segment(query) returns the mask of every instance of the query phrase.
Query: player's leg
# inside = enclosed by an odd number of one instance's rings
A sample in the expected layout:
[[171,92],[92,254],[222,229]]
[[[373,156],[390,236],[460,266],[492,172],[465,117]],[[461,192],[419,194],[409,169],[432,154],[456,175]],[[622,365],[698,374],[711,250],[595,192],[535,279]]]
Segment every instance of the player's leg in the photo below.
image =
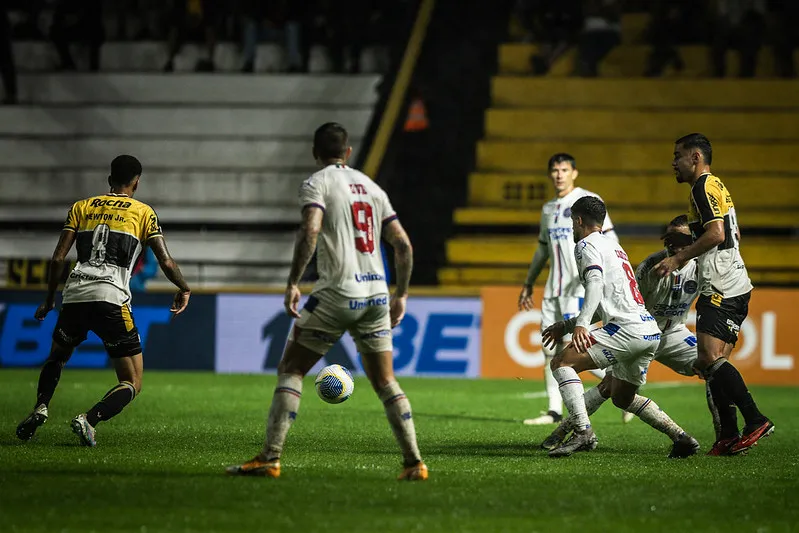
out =
[[38,382],[36,403],[32,412],[17,427],[16,433],[18,438],[22,440],[30,440],[38,428],[46,422],[49,415],[49,404],[59,383],[63,368],[70,358],[75,347],[85,340],[88,330],[86,323],[84,309],[87,304],[68,304],[62,306],[52,337],[51,351],[41,370]]
[[403,455],[403,470],[399,477],[400,480],[425,480],[428,476],[428,470],[422,460],[418,447],[410,402],[397,381],[393,372],[393,347],[390,318],[388,305],[366,307],[354,326],[349,331],[355,341],[357,349],[361,355],[364,370],[373,388],[383,404],[386,416]]
[[[543,372],[548,404],[547,410],[537,417],[523,420],[525,425],[545,425],[561,422],[563,412],[563,403],[557,381],[552,374],[551,363],[556,354],[563,349],[564,343],[562,342],[553,347],[542,347],[545,362]],[[541,331],[545,329],[562,318],[558,298],[547,298],[542,300]]]
[[554,377],[558,381],[561,395],[572,420],[574,430],[569,440],[549,452],[550,457],[558,457],[567,456],[579,451],[589,451],[596,447],[597,439],[591,427],[583,392],[583,384],[578,374],[584,371],[600,367],[588,353],[581,353],[571,344],[554,357],[551,365]]
[[320,293],[310,295],[291,331],[283,356],[278,366],[278,375],[268,415],[265,441],[260,453],[248,462],[226,468],[226,472],[231,475],[249,475],[279,478],[281,468],[280,459],[287,434],[298,413],[302,391],[302,379],[340,338],[344,330],[335,319],[337,315],[346,316]]
[[84,413],[77,415],[71,422],[71,428],[79,438],[82,444],[90,447],[96,445],[96,427],[99,422],[110,419],[121,412],[135,397],[141,389],[143,368],[142,349],[139,335],[129,305],[117,305],[106,302],[91,302],[86,309],[86,317],[91,328],[101,339],[112,362],[119,382],[107,392],[97,403]]
[[[697,366],[708,381],[715,405],[719,408],[722,435],[729,436],[730,445],[728,449],[730,453],[741,453],[752,447],[759,439],[772,433],[775,425],[760,412],[740,373],[727,358],[737,338],[740,325],[748,314],[749,293],[735,298],[724,299],[703,295],[697,300]],[[736,441],[733,435],[737,434],[737,427],[732,427],[728,406],[730,401],[739,409],[746,422],[741,438]]]
[[[596,386],[587,390],[584,394],[584,399],[586,407],[586,411],[589,417],[600,408],[611,395],[612,374],[608,371],[600,383]],[[545,450],[551,450],[559,446],[573,429],[573,419],[570,417],[563,420],[559,425],[542,443],[540,447]]]

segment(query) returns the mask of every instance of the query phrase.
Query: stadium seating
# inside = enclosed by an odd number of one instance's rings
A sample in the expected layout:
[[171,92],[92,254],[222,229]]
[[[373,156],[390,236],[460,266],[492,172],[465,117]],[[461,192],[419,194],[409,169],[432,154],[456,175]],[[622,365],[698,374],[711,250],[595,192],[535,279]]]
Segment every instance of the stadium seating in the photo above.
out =
[[[545,166],[551,154],[567,151],[576,157],[580,173],[577,184],[601,194],[634,264],[659,248],[658,231],[667,221],[688,209],[688,187],[676,184],[671,167],[673,140],[692,131],[703,131],[714,143],[714,171],[724,180],[733,195],[739,221],[745,232],[741,250],[756,283],[799,283],[799,241],[786,235],[797,234],[795,214],[799,208],[799,160],[793,156],[799,149],[799,82],[769,79],[735,80],[690,79],[689,72],[665,79],[630,78],[644,72],[637,42],[646,23],[644,15],[624,16],[624,44],[607,57],[596,79],[564,77],[572,71],[561,62],[547,77],[531,77],[529,55],[536,45],[512,44],[499,46],[499,75],[492,80],[492,103],[485,115],[485,135],[476,145],[476,168],[468,180],[467,204],[454,211],[456,234],[446,246],[447,266],[438,272],[443,285],[521,284],[536,244],[541,207],[553,194]],[[707,49],[693,50],[690,62],[707,56]],[[563,61],[574,57],[572,50]]]
[[77,199],[107,191],[106,177],[111,159],[121,153],[130,153],[141,159],[144,169],[138,198],[151,204],[158,212],[173,254],[193,283],[208,286],[284,282],[290,261],[292,241],[291,226],[299,220],[296,200],[299,183],[315,170],[311,154],[311,132],[324,121],[340,121],[348,127],[356,152],[368,127],[377,97],[378,76],[183,74],[138,74],[128,73],[74,74],[33,73],[20,76],[20,105],[0,108],[0,188],[0,269],[6,269],[8,259],[49,259],[68,206]]

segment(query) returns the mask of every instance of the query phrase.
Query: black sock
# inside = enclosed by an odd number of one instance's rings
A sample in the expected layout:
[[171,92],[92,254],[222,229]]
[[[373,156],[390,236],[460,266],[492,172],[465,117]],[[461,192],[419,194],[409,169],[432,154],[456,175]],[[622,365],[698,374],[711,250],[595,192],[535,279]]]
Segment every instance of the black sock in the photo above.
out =
[[125,406],[133,400],[136,394],[135,389],[131,383],[123,381],[113,388],[105,395],[101,401],[96,404],[88,411],[86,416],[87,420],[92,427],[96,426],[99,421],[107,420],[118,414],[123,410]]
[[712,381],[718,380],[722,386],[724,392],[740,410],[747,426],[749,425],[761,423],[766,419],[759,410],[754,400],[749,392],[743,379],[739,371],[728,361],[726,361],[715,369],[712,375]]
[[[716,436],[717,440],[726,439],[739,435],[736,408],[732,401],[727,395],[724,390],[723,383],[719,380],[715,380],[715,373],[708,381],[708,386],[710,393],[708,400],[709,409],[714,417],[714,427],[716,424],[716,415],[718,418],[718,426],[716,429]],[[712,411],[715,407],[715,413]]]
[[57,360],[48,359],[43,366],[41,370],[38,383],[36,407],[42,404],[48,407],[56,388],[60,379],[63,368],[63,364]]

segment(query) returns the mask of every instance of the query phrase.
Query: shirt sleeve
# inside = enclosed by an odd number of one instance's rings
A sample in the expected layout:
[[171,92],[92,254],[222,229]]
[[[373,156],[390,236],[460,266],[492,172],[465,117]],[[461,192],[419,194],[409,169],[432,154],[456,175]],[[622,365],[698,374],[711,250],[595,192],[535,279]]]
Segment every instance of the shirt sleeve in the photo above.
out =
[[77,202],[71,206],[68,212],[63,228],[65,230],[70,231],[77,232],[79,225],[78,214],[79,216],[79,207]]
[[598,270],[600,274],[604,274],[604,266],[602,256],[596,248],[584,240],[582,240],[575,245],[575,255],[576,263],[578,267],[578,271],[581,281],[585,282],[585,276],[588,271],[594,270]]
[[148,206],[145,212],[145,219],[143,241],[145,243],[152,238],[163,235],[158,216],[152,208]]
[[324,211],[326,208],[326,204],[324,198],[323,181],[315,176],[312,176],[304,181],[299,188],[299,201],[301,209],[311,206],[320,208]]
[[392,205],[388,196],[383,190],[380,199],[382,206],[382,219],[381,223],[383,227],[384,226],[394,220],[398,220],[398,216]]
[[715,220],[723,220],[724,213],[723,211],[724,201],[723,192],[716,180],[710,180],[705,177],[702,182],[693,187],[691,192],[692,196],[692,200],[696,208],[700,221],[703,226]]

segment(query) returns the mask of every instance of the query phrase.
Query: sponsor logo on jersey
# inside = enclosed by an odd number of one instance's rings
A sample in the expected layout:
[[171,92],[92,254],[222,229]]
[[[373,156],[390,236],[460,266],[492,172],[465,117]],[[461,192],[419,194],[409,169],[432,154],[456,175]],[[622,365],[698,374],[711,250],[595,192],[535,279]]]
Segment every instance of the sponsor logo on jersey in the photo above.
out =
[[105,206],[109,207],[128,208],[132,205],[131,202],[120,200],[95,199],[90,203],[90,207],[101,207]]
[[693,280],[689,280],[684,283],[683,288],[684,292],[688,294],[695,294],[698,288],[698,283]]
[[84,281],[112,281],[114,277],[110,276],[95,276],[91,275],[75,270],[70,273],[69,278]]
[[661,336],[660,334],[654,334],[652,335],[643,335],[643,339],[649,341],[660,340]]
[[388,301],[388,296],[379,296],[373,298],[354,300],[349,300],[349,308],[352,310],[356,310],[363,309],[367,307],[376,306],[383,306],[387,305]]
[[550,240],[560,240],[571,239],[573,234],[573,227],[564,228],[566,227],[557,227],[548,229]]
[[377,281],[382,281],[386,278],[381,274],[375,273],[355,273],[355,281],[359,283]]
[[390,337],[392,334],[391,330],[380,330],[378,331],[372,332],[361,335],[360,339],[364,339],[383,338]]
[[689,303],[667,304],[660,303],[655,305],[652,310],[652,314],[656,316],[662,316],[666,317],[671,316],[680,316],[689,310]]
[[641,318],[642,322],[655,321],[655,319],[653,316],[646,314],[648,315],[642,315],[644,314],[640,315],[640,320]]

